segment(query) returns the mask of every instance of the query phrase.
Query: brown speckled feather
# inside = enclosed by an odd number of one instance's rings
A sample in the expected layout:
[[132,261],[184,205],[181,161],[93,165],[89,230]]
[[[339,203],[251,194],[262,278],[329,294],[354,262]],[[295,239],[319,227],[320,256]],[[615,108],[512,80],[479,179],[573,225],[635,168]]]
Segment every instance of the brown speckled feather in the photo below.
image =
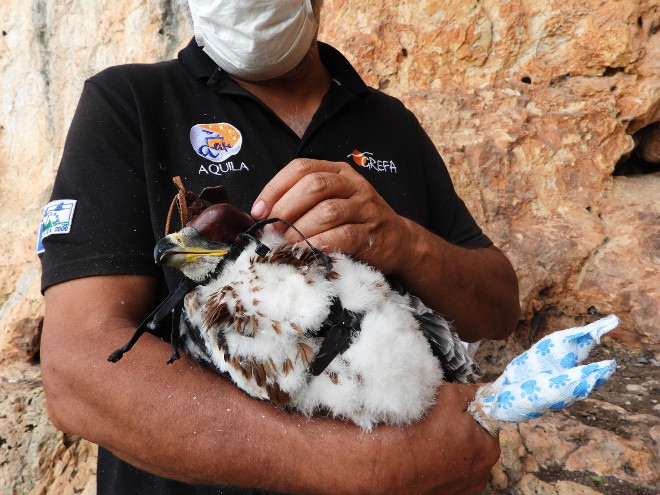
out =
[[274,383],[266,385],[267,394],[270,400],[280,407],[285,407],[289,404],[291,400],[288,394],[282,391],[279,386],[275,381]]
[[315,357],[314,349],[308,345],[304,343],[298,343],[298,349],[297,353],[296,360],[300,359],[303,365],[307,367],[311,364]]

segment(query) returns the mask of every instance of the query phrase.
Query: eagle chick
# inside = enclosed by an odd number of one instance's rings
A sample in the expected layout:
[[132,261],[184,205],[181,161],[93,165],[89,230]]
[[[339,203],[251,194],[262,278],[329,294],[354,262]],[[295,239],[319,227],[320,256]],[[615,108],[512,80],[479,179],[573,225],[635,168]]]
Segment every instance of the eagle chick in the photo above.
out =
[[[464,383],[477,378],[477,367],[464,345],[445,319],[422,304],[418,298],[394,289],[379,271],[340,252],[327,255],[310,245],[310,250],[293,246],[277,233],[257,233],[264,224],[282,220],[270,219],[256,223],[248,214],[226,202],[224,191],[202,192],[220,196],[224,201],[205,208],[180,231],[161,238],[154,251],[156,262],[179,269],[185,276],[180,286],[139,326],[131,340],[108,359],[116,363],[135,343],[143,333],[172,313],[176,323],[172,337],[174,352],[168,363],[179,357],[179,345],[192,357],[226,376],[249,395],[310,415],[321,414],[353,422],[368,431],[380,423],[404,425],[419,420],[434,403],[436,394],[443,381]],[[618,325],[618,318],[611,316],[584,326],[553,333],[513,360],[497,380],[480,388],[468,409],[482,426],[494,434],[504,423],[525,421],[584,398],[609,378],[617,366],[613,360],[579,366],[603,335]]]

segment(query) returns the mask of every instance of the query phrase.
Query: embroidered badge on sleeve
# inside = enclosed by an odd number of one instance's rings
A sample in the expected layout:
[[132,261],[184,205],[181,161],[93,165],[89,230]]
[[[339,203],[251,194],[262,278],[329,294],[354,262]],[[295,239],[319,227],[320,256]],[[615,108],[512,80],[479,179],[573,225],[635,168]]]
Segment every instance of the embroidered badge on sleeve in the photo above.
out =
[[76,200],[64,199],[49,202],[45,207],[42,221],[39,230],[37,248],[37,254],[44,253],[43,239],[53,234],[66,234],[70,232],[73,217],[76,204]]

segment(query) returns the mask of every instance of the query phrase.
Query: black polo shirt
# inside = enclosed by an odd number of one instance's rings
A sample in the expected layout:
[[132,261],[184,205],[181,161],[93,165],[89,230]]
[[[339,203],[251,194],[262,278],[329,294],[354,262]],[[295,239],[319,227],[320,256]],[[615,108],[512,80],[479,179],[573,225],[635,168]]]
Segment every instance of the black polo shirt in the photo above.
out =
[[[348,162],[363,174],[396,212],[415,221],[451,243],[470,248],[484,247],[490,244],[454,190],[444,162],[412,113],[398,100],[366,86],[347,60],[331,46],[320,43],[320,56],[333,78],[333,83],[301,139],[278,116],[214,65],[193,40],[175,60],[152,64],[134,64],[109,68],[87,80],[65,144],[64,152],[43,226],[39,250],[43,268],[42,291],[54,284],[81,277],[108,274],[142,274],[163,278],[163,293],[178,283],[179,272],[155,266],[152,255],[154,244],[163,235],[168,209],[176,190],[171,178],[180,175],[187,189],[199,193],[205,186],[224,185],[231,202],[248,211],[265,184],[286,164],[298,157]],[[203,491],[141,472],[101,448],[98,468],[99,493],[254,493],[242,490]]]

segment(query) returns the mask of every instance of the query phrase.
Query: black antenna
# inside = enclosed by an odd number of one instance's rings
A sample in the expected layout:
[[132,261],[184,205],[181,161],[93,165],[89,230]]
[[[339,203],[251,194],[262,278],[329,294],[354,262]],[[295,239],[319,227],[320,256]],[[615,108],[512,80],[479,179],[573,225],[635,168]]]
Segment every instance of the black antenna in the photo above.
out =
[[333,267],[331,257],[321,251],[312,245],[304,235],[292,224],[280,218],[273,217],[258,221],[237,237],[245,240],[257,242],[256,252],[259,256],[264,257],[270,249],[252,234],[257,230],[260,229],[266,225],[278,222],[284,223],[298,233],[305,242],[316,255],[319,256],[324,263],[327,271],[331,271]]

